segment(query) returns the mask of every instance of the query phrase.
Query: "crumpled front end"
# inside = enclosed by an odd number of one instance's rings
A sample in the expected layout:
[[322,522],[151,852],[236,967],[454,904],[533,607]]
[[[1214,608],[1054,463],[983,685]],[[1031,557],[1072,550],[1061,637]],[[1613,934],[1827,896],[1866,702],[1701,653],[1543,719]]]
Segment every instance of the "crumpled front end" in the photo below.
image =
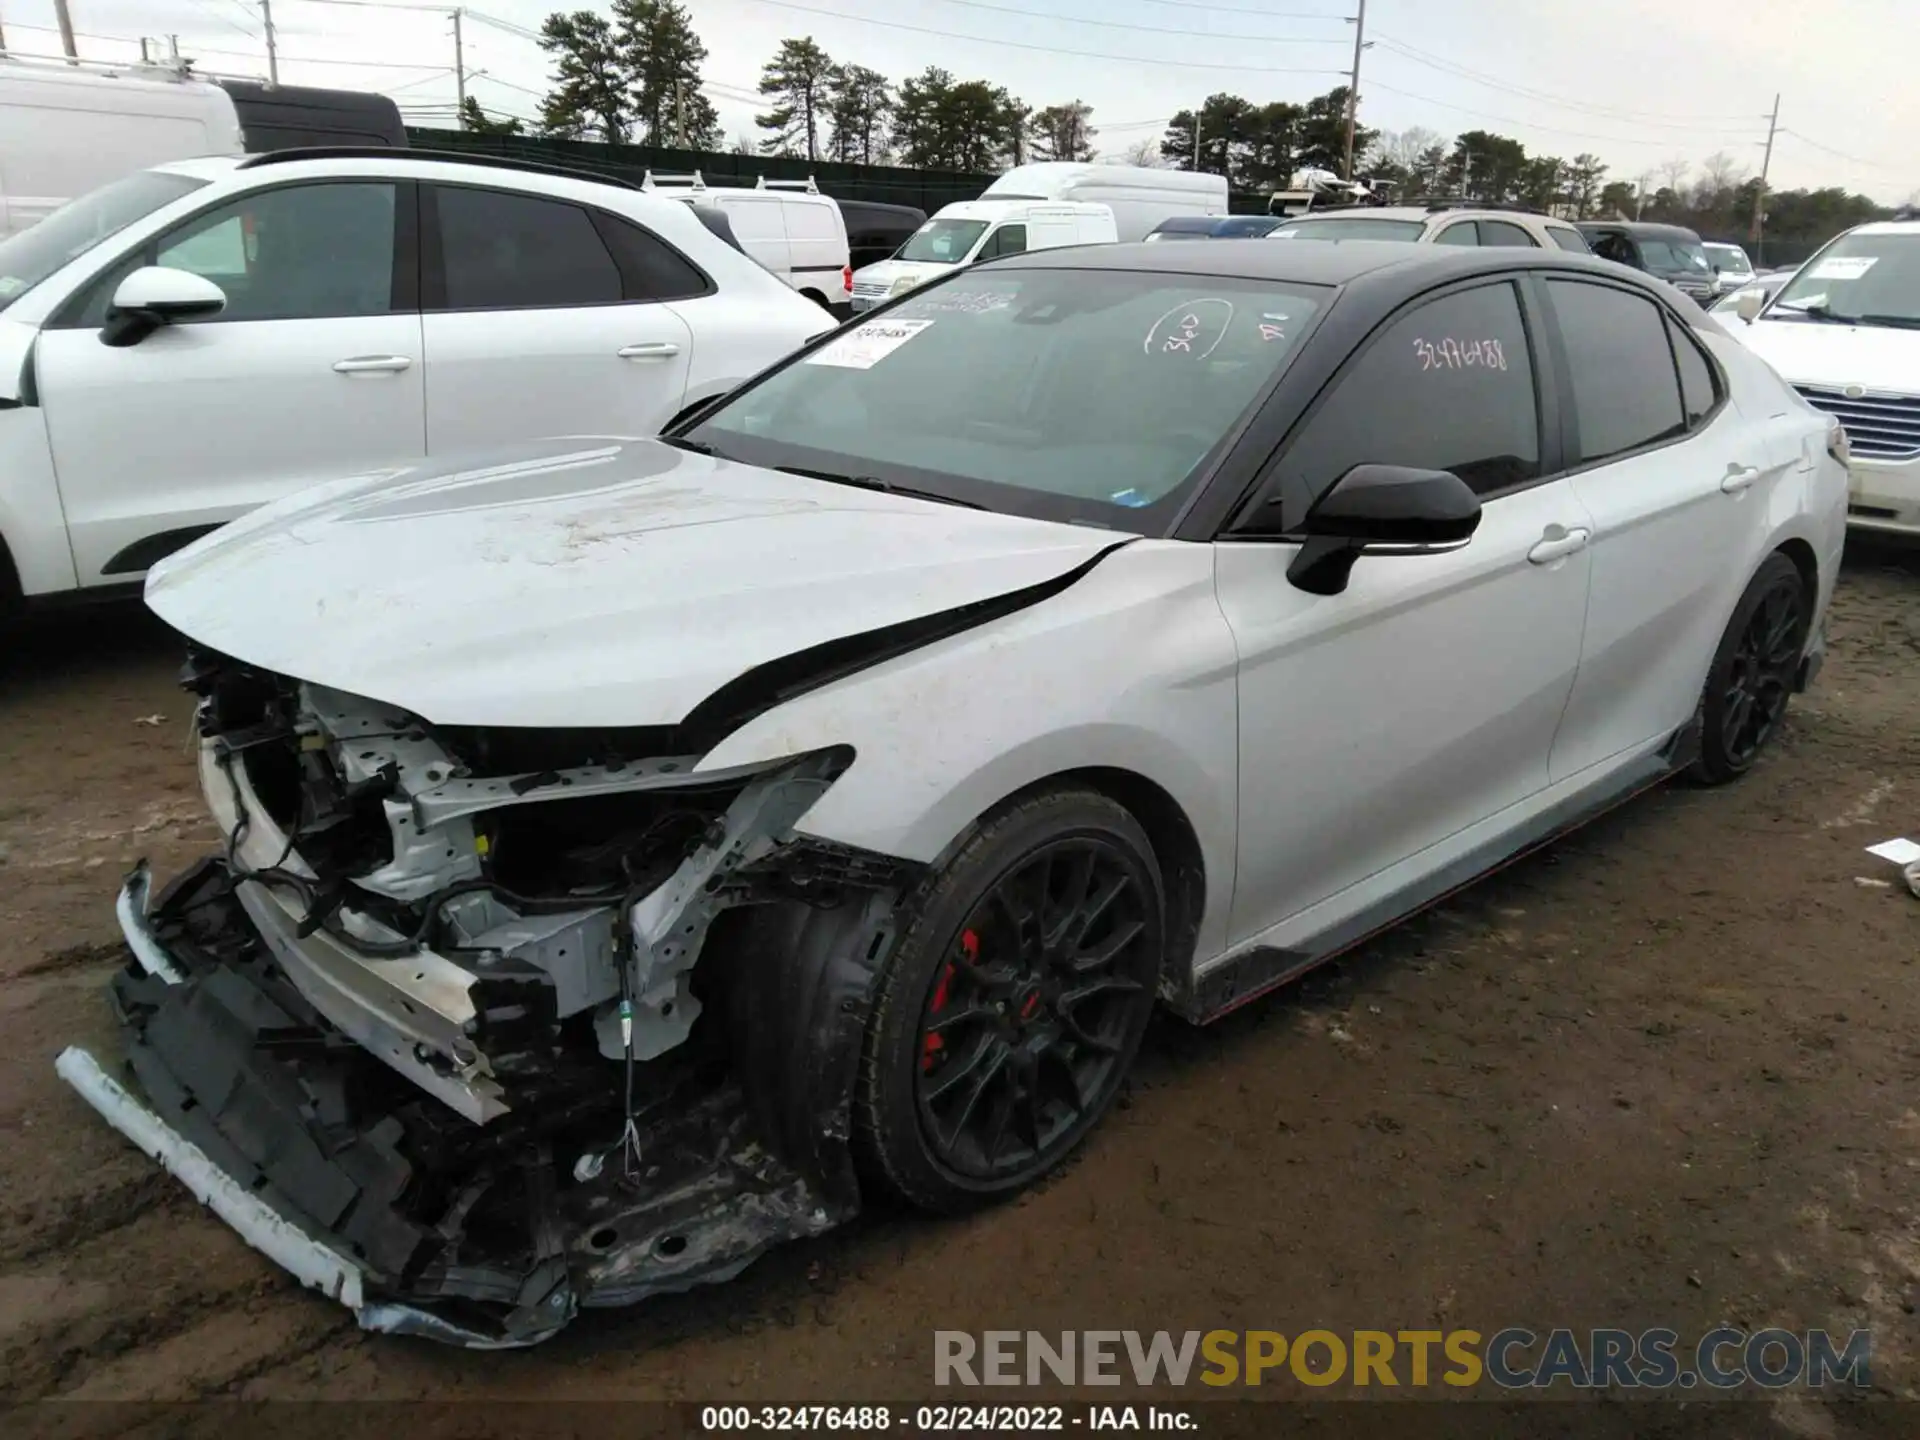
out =
[[62,1055],[58,1069],[93,1106],[283,1268],[355,1309],[364,1327],[486,1347],[533,1344],[586,1306],[615,1305],[732,1276],[770,1245],[827,1230],[859,1208],[847,1138],[862,1026],[910,866],[795,836],[792,826],[846,765],[845,753],[823,753],[730,773],[699,773],[671,731],[439,730],[375,703],[207,656],[189,662],[188,685],[200,695],[202,783],[227,845],[151,898],[144,866],[127,880],[118,910],[133,958],[111,987],[135,1087],[78,1049]]

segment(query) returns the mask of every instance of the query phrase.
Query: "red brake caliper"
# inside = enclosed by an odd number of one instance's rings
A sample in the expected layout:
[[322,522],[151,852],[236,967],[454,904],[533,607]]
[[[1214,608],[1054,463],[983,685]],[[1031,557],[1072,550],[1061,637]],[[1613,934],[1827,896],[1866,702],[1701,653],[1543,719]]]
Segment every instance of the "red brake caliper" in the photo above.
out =
[[[942,973],[933,995],[929,1010],[929,1018],[936,1016],[944,1009],[948,999],[950,986],[957,969],[956,962],[949,961]],[[935,1032],[924,1035],[922,1063],[923,1073],[932,1070],[937,1056],[944,1048],[943,1037]],[[967,929],[960,935],[960,946],[968,964],[976,964],[978,957],[978,935],[971,929]]]

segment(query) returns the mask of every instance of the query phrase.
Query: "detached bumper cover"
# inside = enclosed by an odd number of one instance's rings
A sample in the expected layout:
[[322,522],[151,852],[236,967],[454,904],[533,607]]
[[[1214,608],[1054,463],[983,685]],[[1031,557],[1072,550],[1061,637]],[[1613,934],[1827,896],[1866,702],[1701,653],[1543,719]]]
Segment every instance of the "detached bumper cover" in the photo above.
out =
[[637,1118],[638,1161],[622,1155],[618,1075],[540,1077],[524,1112],[477,1126],[409,1085],[302,1002],[251,925],[224,865],[212,860],[176,880],[149,910],[145,865],[126,881],[117,908],[134,959],[111,985],[137,1090],[83,1048],[64,1051],[55,1069],[112,1126],[177,1178],[247,1241],[294,1277],[353,1310],[362,1328],[487,1349],[533,1345],[565,1326],[583,1306],[617,1305],[732,1277],[773,1244],[831,1229],[858,1205],[832,1202],[760,1144],[739,1088],[710,1074],[647,1077],[653,1099]]

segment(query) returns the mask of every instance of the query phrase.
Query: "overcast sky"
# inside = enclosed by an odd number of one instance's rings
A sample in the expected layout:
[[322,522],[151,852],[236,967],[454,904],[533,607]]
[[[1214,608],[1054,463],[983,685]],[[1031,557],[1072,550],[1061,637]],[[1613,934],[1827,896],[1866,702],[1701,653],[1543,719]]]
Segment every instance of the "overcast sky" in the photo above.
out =
[[[1489,129],[1564,158],[1591,149],[1622,179],[1722,152],[1757,172],[1774,93],[1783,95],[1770,181],[1778,188],[1840,184],[1892,203],[1920,190],[1920,28],[1909,0],[1730,0],[1698,5],[1655,0],[1369,0],[1362,86],[1364,123],[1383,128]],[[835,0],[690,0],[695,26],[711,52],[704,75],[729,136],[751,134],[759,69],[782,37],[810,35],[832,55],[899,78],[938,63],[962,78],[988,78],[1037,106],[1078,98],[1093,105],[1098,148],[1112,154],[1157,133],[1171,114],[1223,89],[1257,101],[1302,100],[1340,83],[1352,59],[1352,0]],[[283,82],[384,90],[405,106],[452,106],[452,27],[443,7],[369,7],[364,0],[272,0]],[[83,58],[134,58],[139,35],[175,34],[207,71],[265,74],[259,0],[68,0]],[[489,110],[532,116],[547,82],[546,57],[527,36],[555,5],[537,0],[484,0],[463,26],[471,90]],[[0,0],[9,50],[58,53],[53,0]]]

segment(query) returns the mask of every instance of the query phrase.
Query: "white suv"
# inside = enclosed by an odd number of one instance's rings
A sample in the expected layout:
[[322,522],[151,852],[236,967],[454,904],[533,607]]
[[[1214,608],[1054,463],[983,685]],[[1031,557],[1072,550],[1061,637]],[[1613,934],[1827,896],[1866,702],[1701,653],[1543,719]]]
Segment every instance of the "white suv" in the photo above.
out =
[[1406,206],[1337,206],[1284,217],[1284,223],[1269,234],[1270,239],[1374,239],[1475,247],[1556,248],[1578,254],[1592,253],[1586,240],[1572,224],[1527,210],[1461,201],[1440,201]]
[[0,247],[0,599],[51,597],[136,581],[150,564],[223,523],[317,478],[402,468],[428,457],[558,434],[649,436],[692,407],[727,392],[834,322],[727,242],[690,207],[625,185],[544,168],[411,151],[341,150],[195,159],[144,170],[83,197]]
[[1727,327],[1779,372],[1807,401],[1841,421],[1849,441],[1851,490],[1847,517],[1853,528],[1920,539],[1920,219],[1868,223],[1842,234],[1813,256],[1769,300],[1756,289],[1736,296],[1739,319]]

